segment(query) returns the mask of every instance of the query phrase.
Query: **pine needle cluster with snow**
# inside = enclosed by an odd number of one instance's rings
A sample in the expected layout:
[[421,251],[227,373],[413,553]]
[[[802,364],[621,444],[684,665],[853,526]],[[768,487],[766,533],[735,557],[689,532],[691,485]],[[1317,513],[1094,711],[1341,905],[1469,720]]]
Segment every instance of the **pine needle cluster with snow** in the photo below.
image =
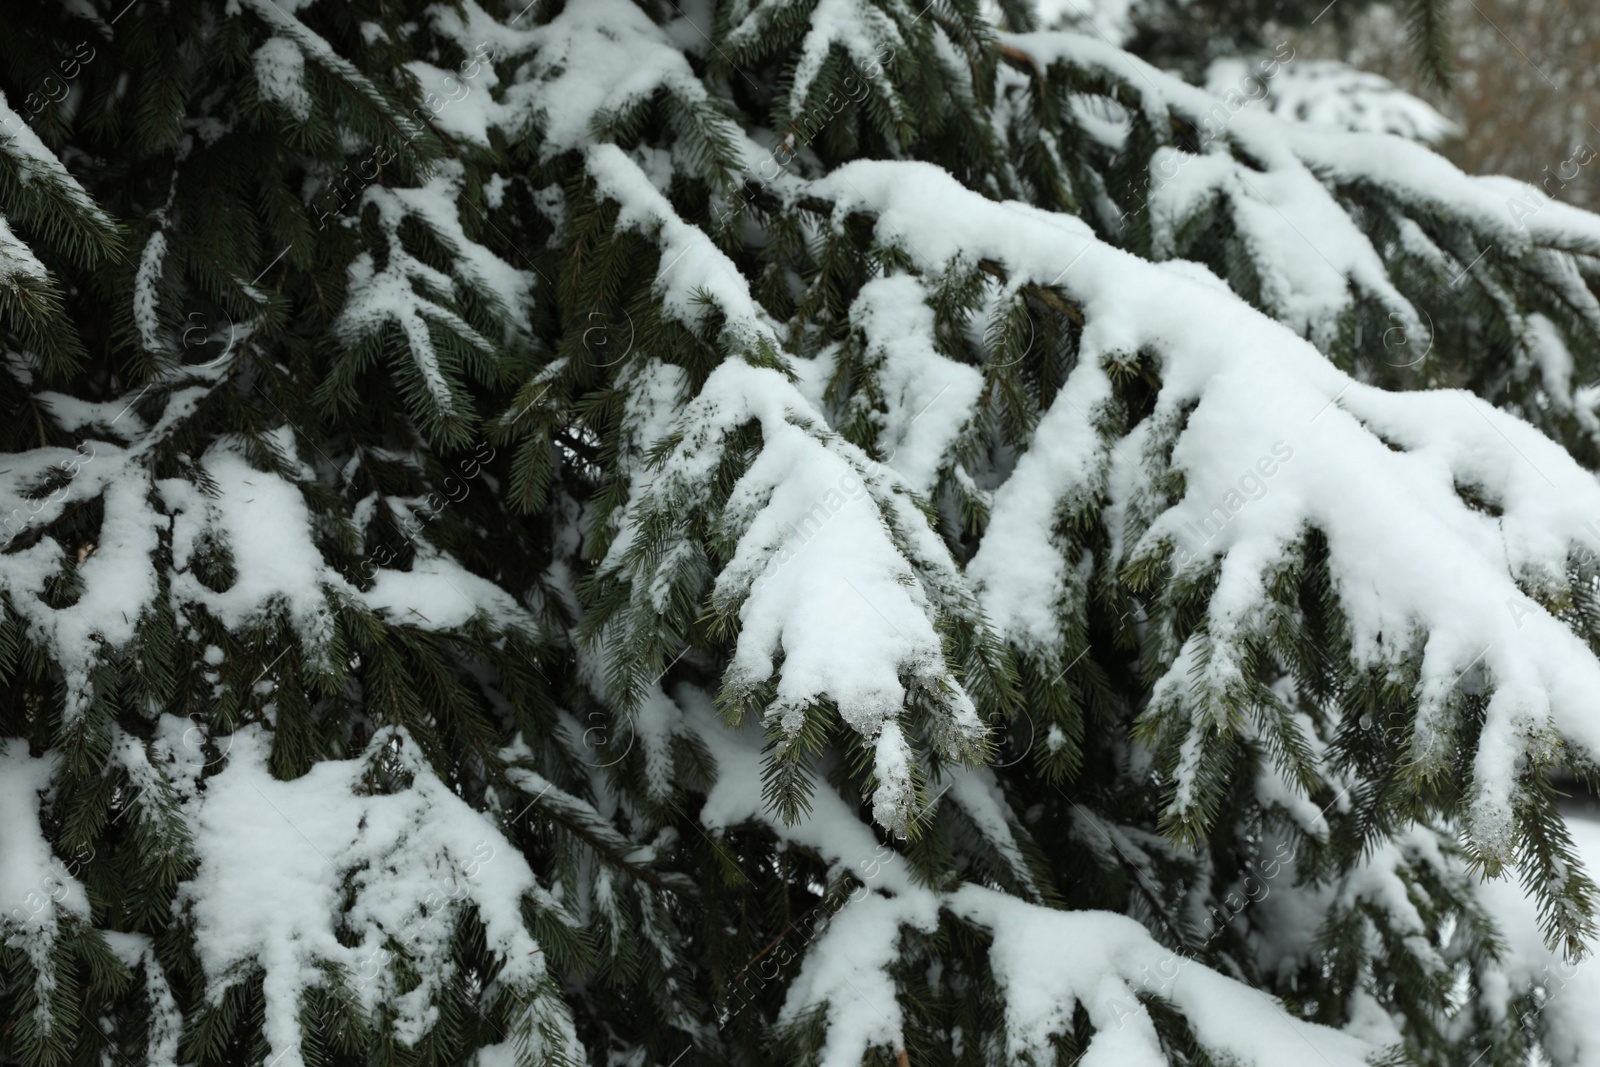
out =
[[[1600,219],[1517,182],[1465,175],[1424,146],[1442,122],[1372,83],[1264,48],[1251,4],[1218,4],[1243,52],[1166,61],[1193,4],[1097,5],[1091,19],[1044,19],[1022,0],[544,0],[18,0],[0,54],[0,511],[0,1063],[176,1065],[993,1065],[1592,1064],[1600,1051],[1587,951],[1597,899],[1550,780],[1600,772]],[[1437,60],[1439,2],[1412,0],[1424,62]]]

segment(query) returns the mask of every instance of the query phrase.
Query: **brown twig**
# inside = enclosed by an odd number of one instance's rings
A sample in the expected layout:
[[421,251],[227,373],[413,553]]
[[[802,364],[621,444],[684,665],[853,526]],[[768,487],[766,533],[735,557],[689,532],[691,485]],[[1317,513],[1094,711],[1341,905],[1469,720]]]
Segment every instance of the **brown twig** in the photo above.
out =
[[736,983],[750,967],[754,965],[780,943],[794,927],[798,925],[801,920],[816,912],[821,905],[820,901],[801,916],[793,920],[759,952],[749,960],[731,980],[730,985]]
[[[1081,311],[1052,288],[1034,283],[1026,283],[1021,287],[1022,291],[1039,300],[1052,310],[1070,319],[1081,327],[1085,321]],[[986,259],[979,261],[979,268],[1005,282],[1009,276],[1005,267],[997,261]]]

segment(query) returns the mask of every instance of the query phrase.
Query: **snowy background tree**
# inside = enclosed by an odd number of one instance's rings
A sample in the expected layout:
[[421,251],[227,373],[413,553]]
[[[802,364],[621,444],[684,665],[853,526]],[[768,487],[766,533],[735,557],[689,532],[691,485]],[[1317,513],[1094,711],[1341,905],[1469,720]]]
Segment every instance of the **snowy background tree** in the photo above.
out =
[[[535,0],[529,6],[396,0],[21,0],[0,37],[0,448],[0,606],[0,1059],[33,1067],[64,1065],[956,1064],[1583,1064],[1598,1057],[1591,826],[1567,829],[1550,776],[1597,774],[1600,701],[1600,220],[1522,182],[1468,176],[1369,112],[1396,104],[1420,140],[1437,115],[1388,86],[1323,79],[1359,106],[1278,106],[1298,57],[1265,36],[1256,3],[1216,5],[1202,45],[1184,4],[1130,7],[1127,31],[974,0]],[[1422,69],[1441,74],[1438,3],[1410,5]]]
[[1352,8],[1341,2],[1319,24],[1285,32],[1303,57],[1342,58],[1367,71],[1384,75],[1436,105],[1459,124],[1461,136],[1442,147],[1447,157],[1468,172],[1506,174],[1540,184],[1559,171],[1551,186],[1563,201],[1594,210],[1600,203],[1600,184],[1591,167],[1561,167],[1577,146],[1600,147],[1593,101],[1600,82],[1600,8],[1571,0],[1451,0],[1445,7],[1450,49],[1457,74],[1446,91],[1421,79],[1405,45],[1403,14],[1382,3]]

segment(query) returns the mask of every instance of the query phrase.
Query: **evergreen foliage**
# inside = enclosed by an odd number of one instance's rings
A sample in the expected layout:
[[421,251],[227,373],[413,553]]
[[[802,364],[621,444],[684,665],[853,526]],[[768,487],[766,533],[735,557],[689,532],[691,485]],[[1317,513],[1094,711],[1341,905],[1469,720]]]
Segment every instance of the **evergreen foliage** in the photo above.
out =
[[[1044,29],[1026,3],[1007,0],[997,28],[975,0],[537,0],[526,6],[474,0],[16,0],[0,43],[0,507],[0,1060],[27,1066],[312,1064],[1282,1064],[1311,1050],[1329,1064],[1583,1064],[1600,1036],[1582,1009],[1596,900],[1551,776],[1597,774],[1600,537],[1600,220],[1505,180],[1472,178],[1399,138],[1299,127],[1155,66],[1191,30],[1160,19],[1123,49],[1091,33]],[[1210,9],[1237,49],[1263,44],[1255,1]],[[1414,2],[1418,51],[1442,73],[1437,2]]]

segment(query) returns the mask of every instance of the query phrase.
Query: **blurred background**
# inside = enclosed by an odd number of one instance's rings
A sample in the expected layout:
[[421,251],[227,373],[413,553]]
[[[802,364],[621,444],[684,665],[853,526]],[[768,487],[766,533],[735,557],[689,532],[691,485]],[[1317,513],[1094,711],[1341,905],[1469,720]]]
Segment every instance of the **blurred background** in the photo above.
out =
[[1284,31],[1301,58],[1336,60],[1381,76],[1427,102],[1457,126],[1456,135],[1442,139],[1436,147],[1469,173],[1505,174],[1538,184],[1554,176],[1549,188],[1557,200],[1593,209],[1600,208],[1600,165],[1561,165],[1569,159],[1584,160],[1600,151],[1600,99],[1600,4],[1592,0],[1458,0],[1448,5],[1450,52],[1454,75],[1449,91],[1431,87],[1419,75],[1401,15],[1388,4],[1345,11],[1339,0],[1315,26]]
[[[1011,29],[1060,28],[1097,36],[1232,102],[1222,119],[1239,106],[1269,108],[1281,118],[1328,127],[1391,133],[1426,143],[1471,175],[1502,175],[1530,183],[1561,203],[1600,212],[1600,0],[1049,0],[989,0],[996,22]],[[1584,841],[1593,865],[1600,868],[1600,799],[1570,775],[1557,776],[1567,816],[1587,820]],[[1506,182],[1506,197],[1537,211],[1539,195]]]
[[1600,96],[1600,0],[1332,0],[1039,0],[1040,23],[1095,33],[1220,94],[1236,87],[1269,55],[1293,55],[1267,83],[1265,105],[1287,118],[1359,129],[1384,130],[1428,142],[1468,173],[1506,175],[1544,186],[1557,201],[1600,210]]

